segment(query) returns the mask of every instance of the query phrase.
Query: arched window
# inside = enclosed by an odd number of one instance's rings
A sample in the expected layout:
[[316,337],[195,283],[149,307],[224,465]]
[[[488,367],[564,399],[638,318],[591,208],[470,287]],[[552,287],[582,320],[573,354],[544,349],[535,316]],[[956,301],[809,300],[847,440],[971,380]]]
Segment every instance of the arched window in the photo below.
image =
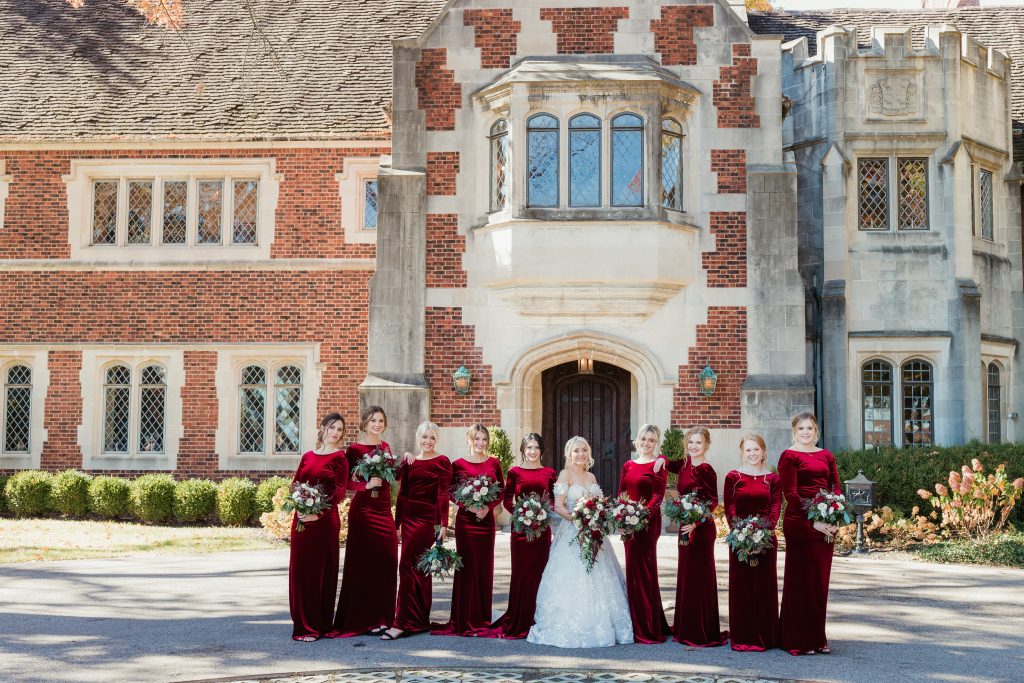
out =
[[559,129],[558,119],[546,114],[538,114],[531,117],[527,123],[528,168],[527,189],[527,205],[534,207],[557,207],[559,199]]
[[266,372],[262,367],[255,365],[249,365],[242,370],[239,391],[240,416],[239,421],[239,452],[244,453],[264,454],[265,449],[266,437],[265,422],[267,389]]
[[166,377],[164,369],[158,365],[148,365],[142,369],[140,375],[138,453],[164,453],[165,432]]
[[682,129],[679,123],[669,117],[662,121],[661,153],[662,194],[663,207],[679,211],[683,211],[682,194],[683,171],[682,166]]
[[298,454],[300,443],[300,415],[302,374],[300,369],[293,365],[285,365],[277,370],[275,377],[275,396],[274,425],[275,433],[274,454]]
[[129,366],[118,364],[108,367],[105,373],[104,392],[103,451],[107,453],[129,453],[131,390],[131,371]]
[[489,136],[490,148],[490,211],[498,211],[506,208],[508,203],[510,175],[508,169],[510,158],[508,127],[507,121],[503,119],[498,121],[491,127]]
[[3,419],[4,430],[3,451],[9,453],[27,453],[29,449],[31,408],[31,369],[24,365],[15,365],[8,368],[5,377]]
[[635,114],[624,113],[613,118],[611,128],[611,203],[615,206],[643,206],[643,120]]
[[913,360],[903,364],[901,374],[902,415],[903,427],[903,445],[930,445],[934,443],[933,400],[933,369],[930,363],[920,360]]
[[891,446],[893,441],[893,403],[892,399],[893,385],[893,369],[891,364],[882,360],[866,362],[862,368],[863,442],[865,448]]
[[987,367],[987,377],[986,406],[988,439],[989,443],[998,443],[1002,441],[1001,400],[1001,376],[1000,367],[994,362],[990,362]]
[[601,206],[601,120],[590,114],[578,114],[569,121],[569,206],[588,207]]

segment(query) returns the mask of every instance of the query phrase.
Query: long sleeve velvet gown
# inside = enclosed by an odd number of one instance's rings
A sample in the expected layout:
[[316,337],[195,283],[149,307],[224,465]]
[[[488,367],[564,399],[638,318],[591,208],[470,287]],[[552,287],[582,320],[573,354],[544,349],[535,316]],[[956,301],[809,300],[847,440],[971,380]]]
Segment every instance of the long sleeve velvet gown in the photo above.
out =
[[[397,587],[398,541],[391,509],[390,487],[386,481],[377,490],[377,497],[372,496],[372,490],[367,490],[365,481],[357,480],[350,476],[348,488],[356,492],[350,504],[348,516],[348,532],[341,589],[331,637],[349,637],[362,635],[373,629],[393,624]],[[350,469],[366,454],[370,453],[378,446],[355,443],[349,446],[346,453]],[[391,452],[388,444],[381,441],[380,448]]]
[[778,469],[787,506],[783,522],[783,530],[786,542],[785,570],[780,619],[780,647],[795,655],[828,647],[825,631],[827,601],[834,546],[807,520],[804,500],[811,498],[823,489],[836,494],[841,493],[838,473],[833,455],[825,449],[810,453],[788,450],[781,454]]
[[[773,546],[759,554],[757,567],[739,561],[734,553],[730,552],[729,565],[729,619],[731,648],[738,651],[762,651],[776,647],[779,639],[777,565],[777,540],[772,538]],[[765,521],[766,528],[775,529],[780,512],[782,496],[781,480],[778,474],[750,475],[733,470],[725,477],[724,502],[726,518],[731,527],[736,521],[755,515]]]
[[312,451],[303,454],[292,481],[322,486],[333,504],[316,521],[305,523],[303,531],[296,531],[297,516],[293,520],[291,534],[289,572],[289,595],[290,611],[293,622],[293,640],[308,637],[320,638],[331,630],[334,604],[338,581],[340,519],[337,506],[345,496],[349,467],[343,451],[320,455]]
[[418,459],[402,468],[401,481],[397,502],[395,524],[401,527],[402,547],[399,569],[399,589],[393,627],[411,633],[429,631],[432,599],[432,577],[421,572],[416,566],[420,556],[432,546],[435,540],[435,525],[447,529],[452,469],[450,460],[441,454],[429,459]]
[[[547,527],[541,536],[531,541],[521,532],[512,531],[510,542],[511,564],[511,576],[507,611],[493,623],[491,628],[482,634],[488,637],[515,639],[525,638],[534,622],[537,593],[543,572],[547,564],[551,543],[551,528]],[[546,467],[531,469],[512,467],[508,473],[502,500],[504,508],[512,512],[518,497],[533,493],[546,497],[553,503],[553,487],[558,475],[553,469]]]
[[[482,519],[460,506],[456,518],[456,548],[463,561],[463,568],[456,572],[453,584],[451,610],[449,622],[439,626],[431,632],[435,635],[478,636],[490,626],[492,601],[495,533],[494,509],[502,503],[500,495],[488,508],[487,514]],[[502,471],[498,458],[489,457],[479,464],[460,459],[452,463],[453,488],[459,486],[464,480],[486,474],[500,486],[504,486]]]
[[623,464],[618,495],[626,494],[632,501],[643,501],[650,514],[647,528],[624,541],[626,562],[625,569],[627,592],[635,643],[650,644],[665,642],[670,631],[662,605],[657,562],[657,543],[662,529],[661,506],[666,488],[668,473],[663,467],[660,472],[654,473],[655,462],[641,464],[631,460]]
[[[688,544],[678,546],[678,563],[674,621],[672,630],[675,641],[693,647],[713,647],[725,644],[729,633],[720,629],[714,549],[717,532],[712,518],[698,524],[691,533]],[[677,490],[681,496],[695,491],[710,504],[713,511],[718,505],[717,476],[713,467],[706,462],[695,467],[688,455],[685,461],[669,462],[669,471],[679,471]]]

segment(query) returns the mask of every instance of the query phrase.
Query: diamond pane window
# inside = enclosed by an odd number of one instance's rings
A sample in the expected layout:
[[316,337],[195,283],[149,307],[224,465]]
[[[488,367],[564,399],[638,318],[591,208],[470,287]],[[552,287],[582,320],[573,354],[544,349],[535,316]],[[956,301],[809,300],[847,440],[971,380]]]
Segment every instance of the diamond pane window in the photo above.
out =
[[4,430],[3,451],[10,453],[27,453],[29,449],[31,408],[31,369],[23,365],[15,365],[8,369],[5,377],[4,412],[3,418]]
[[376,229],[378,218],[378,181],[374,179],[364,181],[364,198],[363,227],[366,229]]
[[188,207],[187,197],[188,181],[164,181],[163,186],[162,231],[162,244],[186,244],[187,215]]
[[554,207],[558,205],[559,191],[559,141],[558,120],[547,114],[538,114],[529,119],[527,125],[527,162],[528,166],[527,189],[527,206],[544,207]]
[[247,366],[242,373],[242,381],[240,387],[240,404],[239,445],[241,453],[264,453],[266,437],[265,426],[266,395],[267,391],[265,370],[258,366]]
[[165,371],[161,366],[151,365],[142,369],[140,377],[140,384],[138,452],[143,453],[164,453],[165,413],[165,400],[166,392]]
[[860,159],[858,165],[858,199],[859,229],[864,230],[887,230],[889,226],[888,183],[888,159]]
[[93,182],[93,207],[92,230],[92,244],[99,245],[112,245],[116,243],[117,210],[118,186],[119,182],[115,180],[99,180]]
[[234,180],[233,185],[233,205],[232,244],[240,244],[253,245],[257,243],[257,214],[258,180]]
[[221,244],[221,228],[223,208],[223,180],[204,180],[198,182],[198,209],[197,244]]
[[981,214],[980,217],[980,226],[982,239],[994,240],[993,219],[993,175],[991,171],[981,169],[979,175],[979,183],[980,205]]
[[933,420],[933,372],[931,364],[924,361],[915,360],[904,363],[901,373],[902,397],[903,445],[931,445],[934,439]]
[[615,206],[641,206],[643,201],[643,123],[641,118],[633,114],[621,114],[612,119],[611,157],[611,203]]
[[129,453],[129,436],[131,393],[131,370],[125,365],[115,365],[107,369],[105,376],[104,395],[103,452],[108,453]]
[[274,450],[275,454],[295,454],[299,453],[300,433],[301,375],[301,370],[294,366],[288,365],[281,368],[276,372],[275,389],[275,435]]
[[682,212],[682,129],[679,123],[671,119],[664,119],[662,123],[661,154],[661,169],[663,196],[662,195],[663,207]]
[[152,224],[153,181],[128,181],[127,244],[147,244],[151,243]]
[[1002,441],[1001,400],[1001,378],[1000,367],[993,362],[988,364],[986,373],[987,379],[986,403],[988,439],[989,443],[998,443]]
[[601,165],[601,121],[595,116],[588,114],[579,114],[569,121],[569,206],[591,207],[600,205]]
[[899,205],[898,210],[898,227],[902,230],[928,230],[928,220],[927,159],[922,158],[914,159],[902,158],[897,160],[898,192]]
[[489,137],[490,151],[490,211],[498,211],[507,208],[510,187],[509,187],[511,176],[508,168],[511,157],[509,145],[508,125],[506,120],[499,120],[491,128]]
[[893,416],[892,385],[893,373],[892,365],[884,361],[878,360],[866,363],[862,369],[863,419],[863,442],[865,448],[875,448],[892,445],[893,433]]

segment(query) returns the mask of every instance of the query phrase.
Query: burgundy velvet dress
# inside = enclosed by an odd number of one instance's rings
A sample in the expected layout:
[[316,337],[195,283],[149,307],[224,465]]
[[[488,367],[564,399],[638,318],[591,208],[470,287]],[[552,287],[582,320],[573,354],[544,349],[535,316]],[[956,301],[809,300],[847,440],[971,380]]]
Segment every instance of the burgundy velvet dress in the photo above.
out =
[[786,542],[785,570],[780,619],[780,647],[795,655],[828,647],[825,629],[827,601],[834,545],[826,540],[824,534],[814,529],[811,521],[807,519],[804,500],[811,498],[823,489],[836,494],[841,493],[838,474],[833,454],[825,450],[809,453],[787,450],[780,457],[778,468],[787,508],[783,521],[783,531]]
[[[672,630],[675,641],[693,647],[713,647],[725,644],[729,632],[720,630],[720,625],[714,552],[714,545],[717,534],[713,518],[697,525],[691,532],[688,544],[678,546],[678,563],[674,621]],[[694,467],[689,455],[685,460],[669,462],[669,471],[679,471],[677,489],[681,496],[696,491],[715,509],[718,505],[717,476],[712,466],[706,462]]]
[[[777,540],[773,538],[773,547],[760,553],[757,567],[739,561],[734,553],[730,552],[729,567],[729,619],[731,648],[738,651],[762,651],[777,647],[779,638],[777,564]],[[737,520],[756,515],[766,521],[766,525],[774,530],[780,513],[782,494],[781,480],[778,474],[750,475],[733,470],[726,477],[724,491],[725,517],[731,526]]]
[[293,640],[308,637],[320,638],[331,630],[335,595],[338,581],[340,520],[337,505],[344,498],[349,470],[344,451],[320,455],[311,451],[303,454],[292,482],[302,482],[312,485],[321,485],[333,504],[316,521],[305,523],[303,532],[296,531],[297,516],[293,519],[291,535],[289,573],[289,595],[290,611],[293,622]]
[[657,543],[662,529],[661,506],[666,488],[668,473],[664,467],[657,473],[653,472],[656,461],[644,464],[629,460],[623,465],[618,494],[626,494],[632,501],[644,501],[650,513],[648,525],[645,530],[624,541],[626,562],[625,568],[627,595],[634,635],[634,642],[644,644],[664,643],[670,632],[662,604],[657,563]]
[[[398,540],[391,508],[390,486],[385,482],[377,489],[378,497],[372,497],[372,490],[366,490],[366,481],[356,480],[350,475],[348,489],[356,491],[348,511],[348,529],[343,576],[334,625],[329,637],[349,637],[363,635],[372,629],[393,624],[396,597],[398,558]],[[355,443],[349,446],[345,452],[351,469],[364,455],[372,452],[376,446]],[[390,452],[387,442],[381,442],[379,447]]]
[[402,549],[399,570],[399,590],[393,627],[411,633],[429,631],[432,599],[432,577],[424,574],[416,567],[419,557],[431,547],[435,540],[435,525],[447,528],[452,467],[449,459],[442,454],[430,459],[416,461],[402,467],[400,488],[397,501],[395,524],[401,527]]
[[[494,509],[502,503],[500,497],[490,505],[487,513],[481,521],[476,515],[460,507],[456,519],[456,548],[463,561],[463,568],[457,572],[454,577],[450,618],[447,624],[439,625],[431,633],[435,635],[477,636],[490,627],[492,601],[495,531]],[[490,476],[500,486],[505,486],[499,460],[490,457],[481,463],[472,463],[462,458],[452,463],[453,489],[466,479],[482,475]]]
[[[487,637],[514,639],[525,639],[534,621],[537,593],[543,572],[547,564],[551,543],[551,529],[549,526],[541,536],[529,542],[522,532],[512,532],[510,541],[511,563],[511,576],[507,611],[493,623],[491,628],[480,634]],[[553,487],[558,475],[553,469],[546,467],[531,469],[512,467],[509,471],[503,494],[503,506],[512,513],[517,497],[533,493],[544,496],[553,504]]]

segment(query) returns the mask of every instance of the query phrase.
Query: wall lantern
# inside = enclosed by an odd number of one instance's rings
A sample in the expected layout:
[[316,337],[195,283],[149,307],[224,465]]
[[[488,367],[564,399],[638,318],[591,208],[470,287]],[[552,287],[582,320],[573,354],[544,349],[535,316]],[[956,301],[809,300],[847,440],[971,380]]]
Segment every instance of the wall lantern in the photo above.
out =
[[594,362],[592,356],[590,358],[586,358],[581,355],[578,360],[578,374],[594,374]]
[[711,368],[708,363],[698,376],[700,389],[702,394],[709,397],[714,394],[716,387],[718,378],[718,374]]
[[846,498],[856,512],[857,530],[856,544],[853,552],[866,554],[867,550],[864,546],[863,521],[865,513],[873,509],[875,503],[876,483],[867,479],[863,474],[863,470],[858,470],[858,474],[855,478],[845,481],[846,491]]
[[463,365],[462,365],[452,374],[453,383],[453,387],[456,393],[463,396],[467,395],[469,393],[471,385],[471,372]]

